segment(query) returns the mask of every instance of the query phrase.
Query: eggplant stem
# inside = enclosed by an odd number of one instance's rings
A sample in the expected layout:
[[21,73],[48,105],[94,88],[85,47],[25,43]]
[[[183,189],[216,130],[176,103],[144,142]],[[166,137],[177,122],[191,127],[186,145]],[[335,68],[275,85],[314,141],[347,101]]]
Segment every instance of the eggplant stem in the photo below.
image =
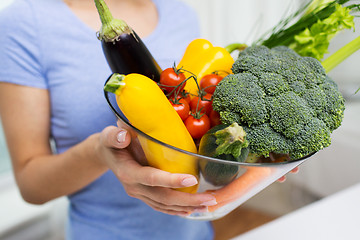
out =
[[108,24],[114,19],[108,7],[103,0],[95,0],[95,4],[99,14],[102,24]]
[[113,42],[118,39],[120,35],[125,34],[133,34],[133,30],[128,26],[126,22],[120,19],[115,19],[112,15],[108,7],[104,1],[105,0],[94,0],[95,4],[101,20],[102,25],[100,29],[97,33],[97,36],[99,40],[103,40],[106,42]]

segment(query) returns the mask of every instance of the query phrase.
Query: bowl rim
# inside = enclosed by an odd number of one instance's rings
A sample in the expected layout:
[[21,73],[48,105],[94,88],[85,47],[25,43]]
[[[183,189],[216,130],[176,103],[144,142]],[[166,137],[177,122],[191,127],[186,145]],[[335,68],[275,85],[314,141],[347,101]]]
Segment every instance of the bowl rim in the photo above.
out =
[[[109,97],[110,92],[103,90],[104,94],[104,96],[109,106],[112,111],[116,116],[116,117],[122,121],[133,130],[144,137],[159,144],[163,146],[182,153],[190,155],[197,158],[204,159],[214,162],[222,163],[226,164],[246,166],[257,166],[259,167],[264,166],[268,167],[280,165],[285,165],[304,160],[310,157],[316,153],[316,152],[311,153],[298,159],[282,162],[274,162],[272,163],[268,162],[262,163],[256,163],[238,162],[225,160],[206,156],[184,150],[173,146],[163,142],[150,136],[134,126],[115,109],[110,100]],[[112,73],[107,80],[105,82],[104,87],[108,81],[112,77]],[[110,93],[114,95],[116,94],[112,93]]]

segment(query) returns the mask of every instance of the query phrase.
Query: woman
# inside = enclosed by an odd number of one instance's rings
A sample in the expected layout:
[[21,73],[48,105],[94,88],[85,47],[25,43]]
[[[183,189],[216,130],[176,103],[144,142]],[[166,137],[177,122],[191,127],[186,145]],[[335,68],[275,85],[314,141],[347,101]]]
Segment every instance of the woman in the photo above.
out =
[[[117,121],[106,104],[102,94],[102,86],[110,71],[102,52],[101,45],[95,34],[100,27],[100,22],[93,0],[16,0],[0,14],[0,28],[2,32],[0,39],[0,112],[18,186],[25,201],[35,204],[42,204],[61,196],[68,196],[70,201],[68,239],[210,239],[214,238],[210,223],[186,220],[180,217],[185,215],[190,211],[206,211],[206,207],[217,203],[211,194],[188,194],[171,189],[195,185],[197,181],[195,177],[187,174],[172,174],[156,169],[139,165],[133,158],[127,147],[131,141],[130,135],[124,128],[113,126]],[[106,2],[115,17],[125,20],[142,38],[162,68],[171,67],[174,61],[178,62],[188,43],[198,36],[198,26],[194,12],[178,0],[107,0]],[[56,152],[54,154],[49,142],[50,138],[54,140]]]

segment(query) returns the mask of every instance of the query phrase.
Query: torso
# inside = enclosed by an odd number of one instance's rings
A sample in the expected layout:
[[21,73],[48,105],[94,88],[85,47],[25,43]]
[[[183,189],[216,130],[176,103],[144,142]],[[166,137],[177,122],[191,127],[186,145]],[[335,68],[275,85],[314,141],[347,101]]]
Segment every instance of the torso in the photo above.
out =
[[[107,105],[102,91],[105,80],[111,73],[103,54],[100,42],[95,36],[100,27],[100,21],[92,0],[74,0],[65,6],[64,0],[17,0],[13,10],[19,14],[14,22],[13,13],[0,23],[1,28],[7,27],[4,33],[12,42],[3,40],[1,43],[11,44],[12,48],[0,48],[15,59],[11,68],[6,69],[7,64],[0,64],[0,72],[10,72],[6,75],[13,83],[46,89],[49,91],[51,107],[51,133],[56,145],[56,149],[59,154],[109,125],[116,125],[116,118]],[[212,229],[210,224],[200,221],[195,222],[164,214],[153,210],[143,202],[127,195],[121,184],[112,172],[109,171],[83,189],[69,196],[69,239],[190,239],[212,239]],[[106,0],[115,17],[127,21],[142,38],[150,51],[163,69],[179,61],[188,43],[199,35],[194,13],[180,2],[173,0],[133,0],[131,5],[129,0]],[[157,14],[158,21],[152,22],[143,19],[151,18],[146,14]],[[144,10],[146,5],[155,3],[158,10]],[[122,12],[121,3],[130,4],[129,11]],[[134,12],[135,4],[143,4],[138,12]],[[86,18],[84,11],[91,11],[92,17]],[[145,22],[144,24],[137,24],[137,18]],[[23,65],[33,71],[23,71]]]

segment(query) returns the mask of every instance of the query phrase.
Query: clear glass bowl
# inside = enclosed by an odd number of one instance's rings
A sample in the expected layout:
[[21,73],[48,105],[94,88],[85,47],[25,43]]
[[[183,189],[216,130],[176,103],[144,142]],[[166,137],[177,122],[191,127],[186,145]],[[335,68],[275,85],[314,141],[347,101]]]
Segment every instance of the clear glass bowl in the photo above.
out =
[[141,164],[156,167],[156,162],[167,162],[169,166],[173,166],[172,169],[181,169],[183,174],[191,165],[191,170],[187,172],[196,176],[199,180],[199,184],[191,188],[181,190],[194,193],[197,192],[211,192],[216,198],[218,205],[208,207],[208,212],[202,213],[191,213],[185,218],[197,220],[214,220],[223,217],[239,206],[250,198],[305,161],[311,154],[303,158],[284,162],[275,162],[253,163],[233,162],[209,157],[188,152],[169,145],[151,137],[138,129],[129,122],[117,106],[115,95],[111,93],[104,91],[105,97],[110,107],[114,113],[130,133],[132,137],[132,141],[129,147],[135,157]]

